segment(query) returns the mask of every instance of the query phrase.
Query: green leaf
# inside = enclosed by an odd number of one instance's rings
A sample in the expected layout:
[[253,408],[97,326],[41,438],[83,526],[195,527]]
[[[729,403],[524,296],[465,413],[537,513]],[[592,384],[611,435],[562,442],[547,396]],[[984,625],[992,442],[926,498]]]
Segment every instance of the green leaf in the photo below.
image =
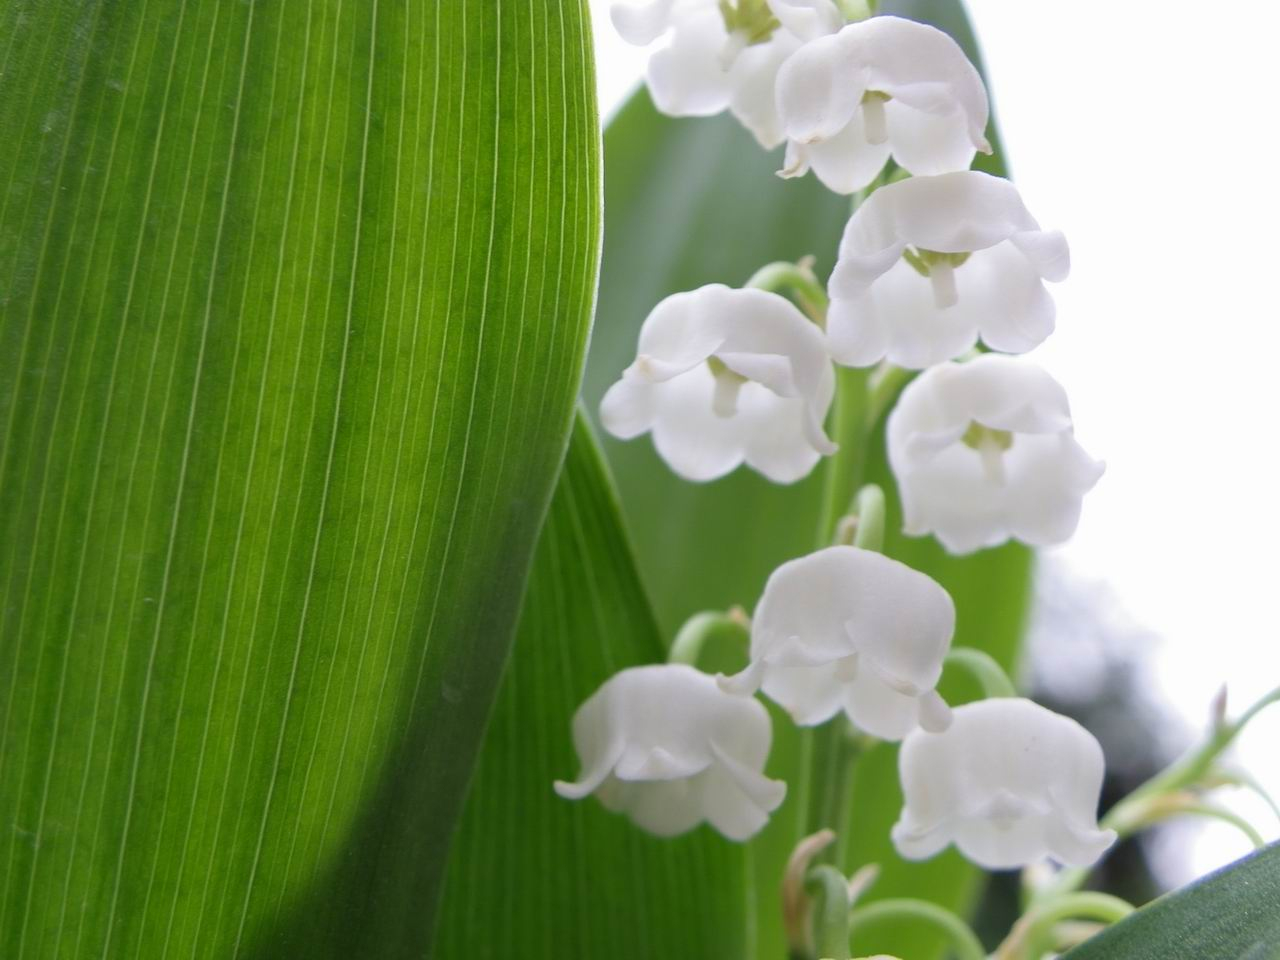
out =
[[535,556],[516,640],[452,854],[435,956],[442,958],[582,958],[714,960],[747,956],[743,849],[705,827],[675,840],[653,838],[590,798],[573,804],[553,794],[552,780],[576,778],[579,770],[569,733],[576,708],[616,671],[632,665],[662,661],[664,649],[622,528],[617,500],[598,449],[584,419],[579,421]]
[[[813,255],[820,278],[829,274],[850,203],[826,190],[813,179],[780,181],[781,151],[765,154],[731,117],[675,120],[658,115],[642,91],[612,121],[605,133],[606,229],[599,306],[583,392],[593,417],[604,392],[634,356],[638,326],[663,296],[711,282],[741,284],[764,263]],[[767,576],[778,564],[815,549],[822,493],[821,470],[792,487],[777,487],[745,469],[711,484],[695,485],[676,478],[657,457],[647,437],[626,444],[607,437],[603,445],[618,485],[642,574],[667,639],[696,610],[754,605]],[[900,808],[894,747],[877,747],[857,763],[853,805],[839,809],[817,785],[836,783],[838,754],[820,744],[807,748],[783,713],[775,711],[775,745],[770,772],[791,783],[789,798],[754,844],[759,958],[781,956],[784,950],[776,890],[786,857],[797,838],[826,824],[843,829],[841,866],[847,870],[874,860],[883,870],[869,897],[922,896],[964,911],[977,893],[978,873],[951,852],[925,864],[907,864],[894,855],[887,833]],[[883,433],[875,431],[866,473],[890,494],[887,552],[936,577],[955,597],[959,616],[956,643],[985,649],[1012,668],[1024,626],[1032,561],[1028,551],[1015,545],[960,559],[950,557],[932,540],[901,537],[900,509],[883,454]],[[941,953],[942,939],[932,931],[886,923],[854,939],[859,952],[924,957]],[[936,24],[953,33],[977,63],[976,48],[963,9],[957,0],[893,0],[881,10]],[[977,697],[978,690],[949,679],[943,691],[954,703]],[[975,165],[996,174],[1005,172],[997,136],[995,153]],[[715,651],[725,665],[742,651]]]
[[0,956],[421,957],[433,926],[448,843],[510,643],[534,543],[567,440],[593,299],[599,227],[598,133],[585,4],[398,3],[48,2],[0,2],[0,183],[0,715]]
[[1160,898],[1067,953],[1069,960],[1260,960],[1274,960],[1280,956],[1280,845],[1271,845],[1176,892]]

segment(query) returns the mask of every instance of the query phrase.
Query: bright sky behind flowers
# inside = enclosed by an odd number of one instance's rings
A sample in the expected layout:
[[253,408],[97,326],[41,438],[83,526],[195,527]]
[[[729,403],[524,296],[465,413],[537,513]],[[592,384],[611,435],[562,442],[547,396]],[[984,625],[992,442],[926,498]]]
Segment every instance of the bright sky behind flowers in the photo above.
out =
[[[1280,310],[1276,233],[1280,220],[1280,183],[1274,105],[1280,72],[1271,47],[1280,27],[1280,5],[1252,4],[1229,16],[1216,16],[1212,5],[1144,0],[1087,5],[1058,0],[968,0],[984,53],[996,115],[1022,197],[1041,223],[1062,229],[1072,245],[1072,275],[1054,289],[1059,329],[1035,356],[1069,390],[1078,438],[1109,470],[1088,498],[1075,538],[1053,551],[1078,578],[1105,585],[1134,619],[1163,638],[1147,659],[1161,694],[1199,728],[1218,685],[1226,681],[1237,709],[1280,682],[1280,627],[1275,598],[1280,589]],[[608,22],[609,0],[593,0],[602,105],[606,116],[628,95],[640,75],[648,53],[619,39]],[[1236,757],[1280,796],[1280,710],[1257,719],[1243,735]],[[1226,826],[1201,829],[1191,859],[1167,878],[1179,882],[1245,853],[1248,845]],[[1249,816],[1268,839],[1280,835],[1280,828],[1259,804],[1225,794],[1228,804]]]

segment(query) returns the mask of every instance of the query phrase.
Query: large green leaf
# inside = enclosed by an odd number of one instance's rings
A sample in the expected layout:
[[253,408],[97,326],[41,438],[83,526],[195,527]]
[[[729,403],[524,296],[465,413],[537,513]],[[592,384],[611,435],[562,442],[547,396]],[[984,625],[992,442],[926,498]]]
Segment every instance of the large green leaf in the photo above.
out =
[[261,2],[0,2],[0,418],[0,750],[0,956],[422,956],[433,924],[448,843],[510,643],[531,552],[567,439],[592,304],[599,228],[598,134],[584,3]]
[[1212,874],[1183,889],[1153,902],[1065,955],[1072,960],[1275,960],[1280,956],[1280,845],[1273,845]]
[[571,719],[578,705],[619,668],[663,660],[664,648],[623,532],[615,494],[588,426],[580,420],[537,550],[516,641],[452,854],[436,955],[440,958],[581,958],[715,960],[748,956],[743,848],[704,828],[673,841],[652,837],[590,799],[572,804],[551,792],[552,780],[576,777],[578,769],[570,737]]
[[[600,302],[583,391],[593,415],[603,393],[633,357],[638,327],[655,302],[670,293],[711,282],[742,284],[755,269],[772,260],[815,255],[819,277],[829,272],[849,208],[847,199],[829,193],[811,178],[781,182],[773,173],[781,166],[780,152],[765,154],[731,118],[675,120],[658,115],[642,91],[614,119],[605,133],[606,223]],[[692,485],[672,476],[645,438],[625,444],[608,438],[604,447],[617,479],[642,574],[668,638],[691,612],[738,603],[752,607],[768,574],[778,563],[815,549],[823,482],[819,472],[792,487],[776,487],[745,469],[712,484]],[[776,891],[785,857],[799,835],[827,824],[843,829],[842,867],[878,861],[883,873],[871,896],[922,896],[964,910],[977,892],[977,873],[952,853],[925,864],[906,864],[892,852],[887,833],[900,808],[893,747],[876,747],[857,764],[853,806],[837,804],[829,791],[814,788],[839,779],[827,773],[841,748],[829,735],[807,743],[778,712],[771,772],[792,784],[789,799],[755,843],[760,957],[781,956],[783,948]],[[961,559],[948,557],[932,539],[908,539],[891,532],[886,551],[933,575],[954,595],[959,614],[956,642],[989,650],[1007,666],[1013,666],[1026,615],[1031,554],[1016,545]],[[882,10],[933,23],[951,32],[977,61],[976,46],[959,0],[896,0],[881,5]],[[861,952],[923,957],[938,952],[942,939],[929,930],[885,923],[856,942]],[[890,492],[890,530],[899,530],[900,510],[884,460],[882,432],[874,432],[866,474]],[[960,680],[949,680],[943,693],[956,702],[977,695]],[[980,158],[979,167],[999,174],[1005,170],[999,145],[993,157]]]

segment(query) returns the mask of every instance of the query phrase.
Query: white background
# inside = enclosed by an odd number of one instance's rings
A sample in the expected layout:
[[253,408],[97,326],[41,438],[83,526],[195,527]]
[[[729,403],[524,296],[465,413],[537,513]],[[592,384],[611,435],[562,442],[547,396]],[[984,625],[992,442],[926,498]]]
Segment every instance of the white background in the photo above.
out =
[[[1128,615],[1160,637],[1146,654],[1151,682],[1195,729],[1202,727],[1214,692],[1225,682],[1237,708],[1280,683],[1280,630],[1275,613],[1280,592],[1280,379],[1276,376],[1280,349],[1280,61],[1273,46],[1280,33],[1280,5],[1256,2],[1224,7],[1189,2],[972,0],[969,6],[987,63],[993,101],[1015,177],[1029,207],[1044,226],[1064,229],[1072,245],[1073,275],[1056,289],[1060,329],[1036,355],[1070,390],[1080,440],[1109,470],[1088,500],[1076,538],[1056,551],[1058,563],[1120,601]],[[620,42],[608,22],[609,0],[593,0],[602,109],[607,116],[638,82],[647,53]],[[1177,883],[1247,852],[1249,846],[1228,827],[1213,824],[1198,831],[1188,853],[1173,858],[1169,880]],[[1280,795],[1280,705],[1242,737],[1236,757]],[[1260,803],[1228,795],[1229,806],[1249,815],[1268,838],[1280,835],[1280,828]]]

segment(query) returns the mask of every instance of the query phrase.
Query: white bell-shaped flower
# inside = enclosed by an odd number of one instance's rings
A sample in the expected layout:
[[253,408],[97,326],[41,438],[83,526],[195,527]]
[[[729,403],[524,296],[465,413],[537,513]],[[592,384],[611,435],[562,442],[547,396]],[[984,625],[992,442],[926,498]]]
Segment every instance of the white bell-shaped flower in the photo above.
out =
[[832,0],[772,0],[728,7],[737,20],[734,30],[728,28],[719,0],[632,0],[613,4],[611,12],[615,27],[626,42],[643,46],[666,39],[650,56],[645,75],[653,102],[660,111],[671,116],[708,116],[729,109],[766,150],[781,144],[784,138],[775,98],[775,81],[781,65],[809,38],[837,30],[843,19]]
[[712,677],[684,664],[667,664],[627,668],[613,676],[578,709],[573,722],[573,740],[582,767],[578,782],[555,782],[556,793],[568,799],[581,799],[594,792],[607,809],[628,815],[637,825],[659,836],[673,836],[690,830],[705,820],[731,840],[745,840],[761,829],[785,796],[785,783],[766,778],[762,773],[771,745],[771,725],[767,711],[757,700],[725,694]]
[[1059,231],[1042,231],[1010,181],[971,170],[932,177],[914,177],[878,188],[849,220],[841,240],[837,265],[831,277],[828,340],[833,359],[848,366],[867,366],[882,360],[916,370],[959,356],[974,346],[979,337],[993,349],[1008,353],[1024,353],[1041,343],[1054,329],[1055,305],[1043,282],[1064,280],[1069,270],[1069,248]]
[[656,450],[677,474],[692,481],[706,481],[725,475],[744,462],[776,483],[791,483],[807,475],[820,457],[836,450],[822,427],[834,393],[834,372],[820,332],[787,298],[758,289],[734,289],[715,284],[667,297],[647,316],[640,333],[637,359],[605,394],[600,407],[601,422],[610,433],[627,440],[651,430]]
[[891,836],[900,855],[913,861],[931,857],[952,843],[970,860],[988,870],[1023,867],[1046,856],[1069,866],[1086,866],[1096,861],[1115,839],[1115,831],[1098,829],[1096,811],[1104,774],[1104,757],[1098,741],[1078,723],[1023,698],[998,698],[955,707],[951,726],[943,733],[914,732],[905,739],[898,758],[904,801],[903,810]]
[[770,575],[751,622],[750,665],[741,674],[719,681],[730,692],[752,693],[761,688],[802,726],[820,725],[842,710],[856,726],[880,738],[898,740],[920,724],[929,729],[945,729],[950,712],[935,690],[954,630],[955,610],[949,594],[930,577],[879,553],[848,546],[833,546],[783,564]]
[[976,151],[991,152],[984,133],[989,114],[986,90],[980,76],[953,38],[932,26],[892,16],[879,16],[844,26],[837,34],[815,38],[786,61],[776,79],[776,98],[788,145],[783,176],[799,176],[811,169],[828,188],[847,195],[870,185],[890,156],[911,174],[928,175],[967,169]]
[[912,535],[934,534],[950,552],[961,554],[1002,543],[1011,537],[1033,545],[1051,545],[1068,539],[1077,527],[1083,495],[1095,485],[1105,467],[1088,456],[1075,439],[1065,390],[1041,368],[1024,359],[987,354],[968,361],[944,364],[925,371],[904,389],[887,422],[888,456],[902,499],[905,532]]

